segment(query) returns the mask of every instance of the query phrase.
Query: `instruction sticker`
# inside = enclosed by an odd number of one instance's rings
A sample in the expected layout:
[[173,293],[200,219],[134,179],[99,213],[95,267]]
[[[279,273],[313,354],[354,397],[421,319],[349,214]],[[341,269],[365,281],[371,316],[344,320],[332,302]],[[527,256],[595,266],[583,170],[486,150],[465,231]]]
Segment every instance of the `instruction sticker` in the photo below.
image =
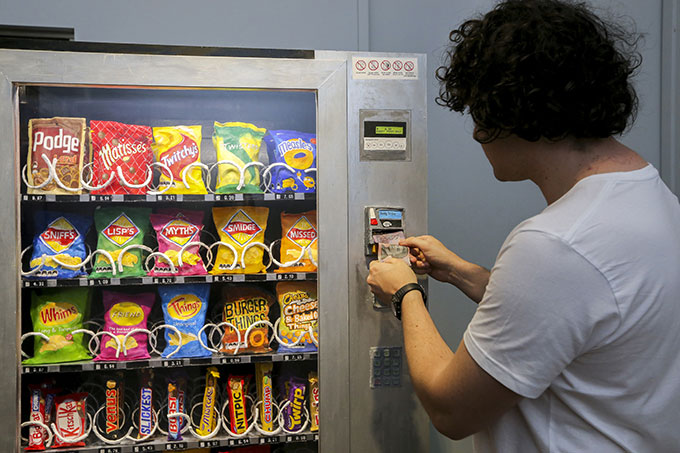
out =
[[371,57],[352,57],[352,70],[354,79],[412,80],[418,79],[418,69],[417,58],[411,57],[398,58],[369,56]]

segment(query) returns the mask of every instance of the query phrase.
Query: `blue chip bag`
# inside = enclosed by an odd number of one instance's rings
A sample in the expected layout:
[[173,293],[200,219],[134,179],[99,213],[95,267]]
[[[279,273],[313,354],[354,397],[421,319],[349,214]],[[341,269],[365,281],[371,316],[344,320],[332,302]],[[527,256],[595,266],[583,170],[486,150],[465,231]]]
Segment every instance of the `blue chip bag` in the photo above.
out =
[[85,238],[92,224],[91,219],[77,214],[69,214],[45,211],[35,213],[34,222],[36,235],[33,241],[33,249],[30,264],[30,270],[35,269],[43,263],[39,271],[30,277],[37,278],[74,278],[86,275],[82,267],[78,269],[71,269],[63,267],[54,261],[54,257],[62,263],[72,266],[76,266],[80,264],[87,258],[88,254],[85,243]]
[[[173,358],[206,357],[211,356],[211,352],[202,347],[198,339],[198,335],[205,323],[210,288],[208,284],[189,284],[185,285],[159,286],[158,290],[161,297],[165,323],[178,329],[181,333],[181,346],[178,352],[172,356]],[[180,343],[177,335],[172,329],[165,329],[166,346],[161,357],[167,357],[175,350]],[[203,344],[208,345],[205,332],[200,336]]]
[[274,167],[270,172],[272,179],[269,186],[271,191],[275,193],[284,193],[288,192],[301,193],[314,193],[316,189],[316,171],[310,170],[316,168],[316,134],[285,130],[275,130],[268,132],[265,136],[270,164],[283,163],[293,168],[294,172],[285,167],[279,166]]

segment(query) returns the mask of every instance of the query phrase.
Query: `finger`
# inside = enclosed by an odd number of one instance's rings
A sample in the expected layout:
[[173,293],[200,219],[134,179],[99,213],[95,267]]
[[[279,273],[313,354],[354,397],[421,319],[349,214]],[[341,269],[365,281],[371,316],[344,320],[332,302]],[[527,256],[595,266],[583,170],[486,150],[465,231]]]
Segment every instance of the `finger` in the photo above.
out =
[[413,236],[400,240],[399,244],[403,246],[407,246],[411,248],[420,248],[425,245],[426,237],[427,236],[419,236],[417,237]]

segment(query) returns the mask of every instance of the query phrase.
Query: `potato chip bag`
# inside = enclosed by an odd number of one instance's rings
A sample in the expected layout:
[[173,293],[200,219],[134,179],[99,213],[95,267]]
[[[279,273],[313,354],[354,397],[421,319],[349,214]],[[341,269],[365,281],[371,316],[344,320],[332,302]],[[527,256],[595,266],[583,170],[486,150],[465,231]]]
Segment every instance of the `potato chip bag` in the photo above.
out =
[[138,125],[132,125],[110,121],[90,121],[92,158],[92,181],[90,185],[96,187],[105,184],[113,174],[113,181],[105,187],[90,192],[94,194],[147,194],[147,187],[136,188],[127,186],[120,179],[118,168],[120,168],[124,179],[128,184],[137,185],[143,184],[148,178],[150,166],[153,161],[153,154],[151,146],[153,139],[152,129],[148,126]]
[[312,193],[316,191],[316,172],[308,170],[316,167],[316,134],[285,130],[269,131],[264,140],[267,146],[270,165],[276,163],[283,163],[292,168],[293,172],[282,166],[274,167],[271,172],[272,180],[270,186],[270,190],[275,193],[293,192],[298,193]]
[[[227,160],[234,162],[242,168],[250,162],[259,162],[258,155],[266,130],[249,123],[237,122],[220,123],[215,121],[214,126],[213,142],[216,152],[218,161]],[[237,190],[240,180],[240,173],[234,166],[221,163],[218,167],[218,177],[216,187],[216,193],[261,193],[259,168],[255,166],[249,167],[245,173],[245,184],[241,189]]]
[[[274,302],[273,297],[266,291],[258,286],[238,285],[229,285],[224,287],[223,292],[224,305],[223,310],[223,321],[231,323],[239,330],[241,342],[240,343],[239,352],[246,353],[263,353],[270,352],[268,333],[268,327],[263,324],[251,329],[247,339],[248,343],[246,348],[246,332],[251,325],[259,321],[269,321],[268,315],[270,307]],[[239,345],[237,332],[227,326],[221,341],[222,345],[220,351],[233,354]]]
[[310,338],[309,331],[310,326],[316,338],[318,334],[318,306],[316,282],[310,281],[302,282],[282,282],[275,285],[281,314],[278,330],[278,334],[282,341],[290,344],[294,343],[302,336],[301,340],[296,346],[279,345],[278,353],[292,353],[317,351],[317,347]]
[[[310,252],[315,262],[318,262],[318,248],[316,218],[316,211],[310,211],[305,213],[295,214],[282,212],[281,217],[282,236],[280,250],[280,262],[283,264],[292,263],[299,259],[297,263],[287,267],[281,267],[274,272],[317,272],[317,267],[309,258]],[[304,251],[304,255],[300,259],[300,254]]]
[[248,249],[243,260],[245,264],[245,268],[241,265],[243,250],[250,244],[256,242],[263,243],[268,217],[269,209],[264,207],[243,206],[245,207],[213,207],[213,220],[221,241],[232,245],[237,252],[237,264],[233,270],[228,270],[234,260],[234,254],[229,248],[219,245],[215,262],[211,274],[239,273],[260,273],[266,270],[263,260],[264,248],[257,246],[253,246]]
[[[146,208],[97,207],[94,214],[95,227],[98,233],[98,239],[97,248],[105,250],[112,255],[116,269],[115,278],[145,276],[143,255],[141,249],[133,249],[126,252],[122,259],[123,269],[122,273],[118,267],[118,258],[121,251],[129,245],[139,245],[143,244],[145,234],[149,229],[149,221],[151,210]],[[97,254],[92,261],[93,270],[89,278],[109,278],[113,276],[111,265],[107,258],[101,254]]]
[[[210,288],[209,284],[189,284],[181,285],[159,286],[158,290],[161,298],[165,324],[173,326],[181,332],[181,345],[179,351],[172,356],[173,358],[208,357],[212,355],[210,351],[202,347],[198,339],[199,331],[204,327],[208,304],[208,300]],[[166,346],[162,354],[164,358],[176,350],[180,340],[175,332],[169,329],[165,329]],[[202,343],[208,345],[205,332],[201,336]]]
[[28,188],[28,194],[65,194],[70,195],[81,194],[80,185],[80,175],[86,159],[85,143],[86,119],[82,118],[52,117],[54,118],[38,118],[30,119],[28,124],[29,144],[29,150],[27,158],[27,182],[33,186],[38,186],[44,183],[50,176],[49,168],[43,157],[43,155],[51,162],[56,161],[55,170],[60,182],[65,186],[74,190],[67,190],[60,187],[54,179],[40,189],[34,188]]
[[155,294],[150,292],[133,294],[103,290],[102,295],[104,310],[104,331],[109,332],[117,337],[121,344],[121,350],[118,358],[116,358],[117,343],[110,336],[106,335],[102,336],[102,342],[99,355],[94,359],[95,361],[114,360],[124,361],[129,360],[147,359],[150,357],[147,347],[147,333],[135,333],[129,336],[125,342],[126,356],[122,349],[125,335],[135,329],[147,329],[148,317],[156,298]]
[[[182,258],[183,265],[179,267],[179,253],[183,246],[191,242],[200,241],[200,234],[203,227],[203,212],[197,211],[164,210],[163,213],[151,214],[150,221],[156,233],[159,251],[167,255],[172,261],[177,271],[177,275],[205,275],[207,272],[200,254],[199,246],[195,245],[187,247]],[[168,262],[163,259],[156,258],[155,266],[148,275],[163,276],[173,275]]]
[[83,328],[83,322],[89,315],[89,288],[64,288],[62,289],[48,289],[32,292],[30,313],[33,331],[41,333],[50,338],[48,342],[36,336],[34,342],[34,352],[33,357],[22,361],[26,365],[30,365],[69,362],[91,359],[82,333],[71,335],[72,331]]
[[36,278],[74,278],[86,275],[82,267],[76,270],[63,267],[52,259],[55,258],[60,262],[68,265],[77,266],[87,258],[88,254],[85,243],[85,238],[91,226],[92,222],[90,218],[79,215],[45,211],[38,211],[33,214],[34,218],[35,231],[38,232],[33,241],[33,249],[29,268],[34,269],[42,264],[39,271],[31,277]]
[[153,131],[154,143],[152,147],[156,161],[165,165],[169,168],[173,176],[172,184],[169,176],[164,173],[161,174],[159,183],[161,191],[170,184],[170,188],[164,193],[171,194],[207,194],[201,168],[197,166],[192,167],[185,176],[189,188],[184,185],[182,172],[188,166],[194,163],[201,163],[200,154],[200,149],[202,134],[200,125],[192,126],[154,127]]

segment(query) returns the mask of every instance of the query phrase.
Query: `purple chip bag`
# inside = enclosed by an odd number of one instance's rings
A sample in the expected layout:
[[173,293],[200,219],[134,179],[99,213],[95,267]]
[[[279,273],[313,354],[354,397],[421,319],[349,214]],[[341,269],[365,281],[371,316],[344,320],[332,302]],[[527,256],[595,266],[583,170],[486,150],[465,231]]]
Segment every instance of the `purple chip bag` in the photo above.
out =
[[[207,271],[200,255],[199,245],[188,246],[182,258],[183,264],[180,268],[178,256],[183,246],[191,242],[200,241],[200,234],[203,227],[203,221],[204,213],[200,211],[184,211],[165,209],[150,216],[151,223],[156,233],[159,248],[159,252],[166,254],[172,261],[178,271],[176,275],[205,275]],[[152,276],[164,276],[173,275],[167,260],[156,258],[154,269],[148,274]]]
[[126,334],[135,329],[147,329],[147,321],[156,297],[155,293],[147,293],[129,294],[103,290],[102,296],[105,314],[104,319],[104,331],[109,332],[116,336],[121,344],[121,350],[118,358],[116,358],[116,351],[117,345],[111,336],[107,335],[102,336],[100,354],[94,359],[95,361],[116,360],[120,361],[129,360],[146,359],[150,358],[147,348],[147,334],[142,332],[133,334],[128,337],[125,343],[126,355],[123,350],[123,341]]

